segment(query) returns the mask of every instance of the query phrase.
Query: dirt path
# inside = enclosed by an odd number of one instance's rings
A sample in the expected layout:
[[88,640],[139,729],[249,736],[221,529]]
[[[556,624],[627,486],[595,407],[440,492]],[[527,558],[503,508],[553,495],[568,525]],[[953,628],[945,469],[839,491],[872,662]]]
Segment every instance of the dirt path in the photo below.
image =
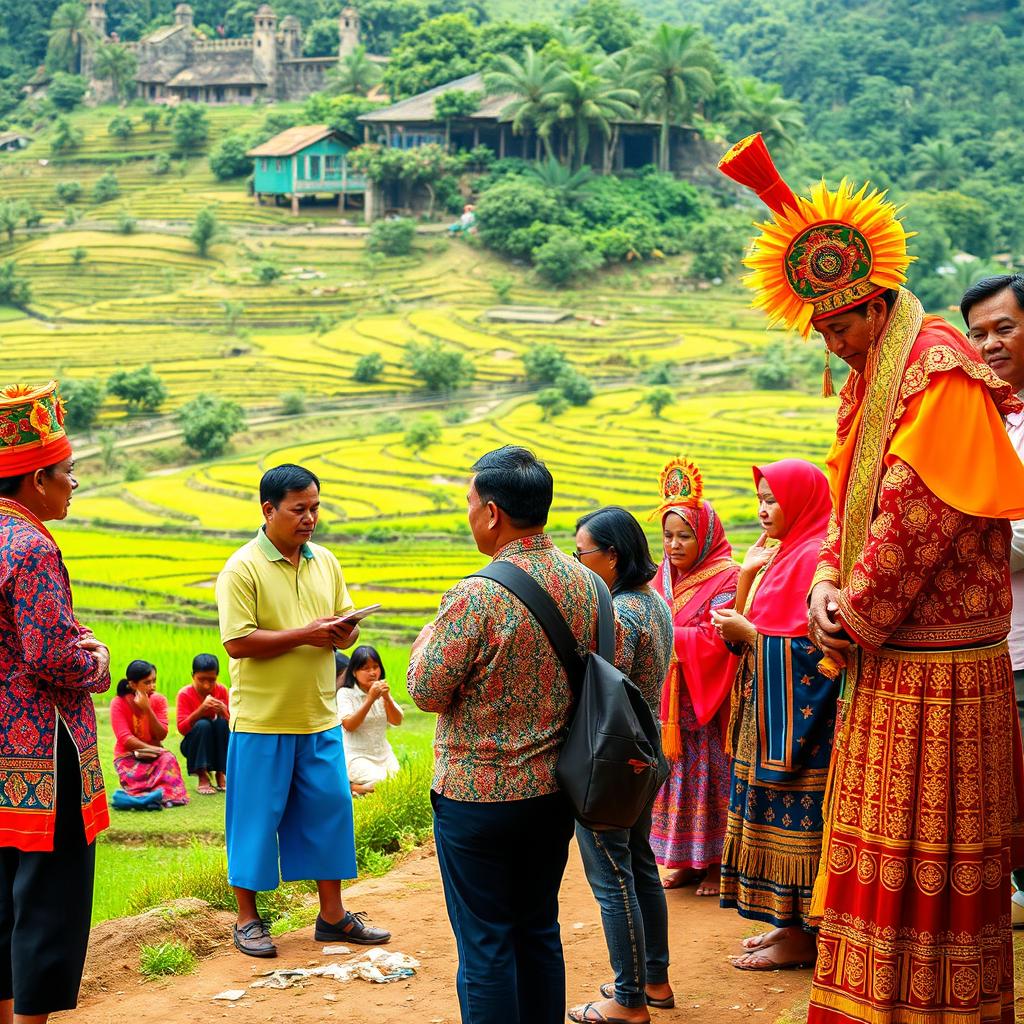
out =
[[[317,1024],[332,1020],[349,1024],[396,1024],[415,1021],[427,1024],[457,1024],[459,1019],[454,987],[454,944],[446,916],[435,857],[428,851],[380,879],[367,880],[345,891],[349,908],[368,911],[373,919],[392,928],[394,938],[390,948],[414,955],[423,964],[416,978],[388,985],[373,985],[358,980],[344,985],[324,978],[311,979],[307,987],[278,991],[254,989],[235,1005],[212,1002],[212,996],[225,990],[244,988],[256,972],[272,967],[302,967],[346,959],[323,956],[309,928],[278,938],[280,953],[278,960],[259,963],[239,955],[227,944],[203,962],[192,976],[145,984],[126,968],[122,989],[85,999],[78,1013],[54,1018],[81,1024],[189,1024],[194,1021],[277,1022]],[[737,940],[755,930],[731,912],[719,910],[715,901],[696,897],[692,889],[669,892],[672,956],[671,977],[677,996],[677,1010],[653,1012],[658,1023],[760,1021],[770,1024],[805,996],[809,986],[809,971],[757,974],[735,971],[725,958],[736,949]],[[599,914],[574,848],[562,892],[562,929],[566,955],[569,1003],[597,998],[597,986],[610,978]]]

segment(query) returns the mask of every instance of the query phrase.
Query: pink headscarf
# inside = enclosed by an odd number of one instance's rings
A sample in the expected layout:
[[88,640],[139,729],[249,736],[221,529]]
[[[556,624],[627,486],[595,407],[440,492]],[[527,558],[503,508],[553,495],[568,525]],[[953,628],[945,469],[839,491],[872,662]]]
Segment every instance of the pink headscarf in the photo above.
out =
[[760,467],[753,467],[755,484],[765,479],[787,519],[787,529],[753,596],[747,615],[760,634],[794,637],[807,635],[807,596],[817,564],[820,549],[827,530],[831,507],[831,499],[827,477],[816,465],[802,459],[787,459]]

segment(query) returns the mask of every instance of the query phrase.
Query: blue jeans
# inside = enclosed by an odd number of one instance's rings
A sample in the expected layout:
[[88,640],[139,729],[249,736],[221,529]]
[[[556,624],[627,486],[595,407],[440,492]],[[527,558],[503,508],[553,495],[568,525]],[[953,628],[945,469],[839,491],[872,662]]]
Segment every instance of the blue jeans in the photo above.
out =
[[577,824],[576,834],[588,880],[599,904],[611,965],[615,973],[615,999],[621,1006],[635,1008],[646,1006],[646,985],[667,983],[669,962],[667,905],[656,862],[650,845],[651,811],[649,806],[631,830],[594,832]]
[[565,972],[558,920],[558,893],[567,860],[573,825],[572,811],[562,793],[501,803],[457,802],[432,791],[436,847],[448,913],[456,940],[458,954],[457,989],[463,1024],[562,1024],[565,1014]]

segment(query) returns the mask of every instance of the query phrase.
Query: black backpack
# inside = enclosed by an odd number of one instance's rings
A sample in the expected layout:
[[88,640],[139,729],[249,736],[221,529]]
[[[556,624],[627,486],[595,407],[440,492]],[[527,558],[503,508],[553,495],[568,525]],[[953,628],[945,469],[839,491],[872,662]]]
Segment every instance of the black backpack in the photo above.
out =
[[632,829],[667,777],[670,770],[661,750],[660,729],[639,688],[614,666],[615,635],[612,599],[604,582],[593,573],[599,603],[598,652],[591,652],[577,641],[552,597],[526,572],[508,561],[498,560],[474,575],[499,583],[517,597],[541,625],[566,670],[574,698],[574,708],[567,737],[558,760],[556,775],[560,787],[570,800],[579,823],[592,831]]

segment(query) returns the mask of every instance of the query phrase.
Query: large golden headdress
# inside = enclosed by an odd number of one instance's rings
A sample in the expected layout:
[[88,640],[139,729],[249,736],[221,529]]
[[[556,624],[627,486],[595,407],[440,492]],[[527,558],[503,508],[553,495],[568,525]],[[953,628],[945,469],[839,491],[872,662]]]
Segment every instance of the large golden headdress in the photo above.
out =
[[772,219],[759,225],[760,231],[743,263],[753,271],[744,282],[755,291],[754,306],[765,310],[771,324],[780,322],[808,337],[813,319],[836,314],[904,283],[906,269],[913,258],[907,252],[908,233],[898,218],[899,209],[886,198],[886,193],[865,185],[858,190],[845,178],[834,192],[823,181],[811,189],[810,197],[797,196],[783,181],[759,132],[734,145],[718,164],[721,172],[756,192],[773,213]]

